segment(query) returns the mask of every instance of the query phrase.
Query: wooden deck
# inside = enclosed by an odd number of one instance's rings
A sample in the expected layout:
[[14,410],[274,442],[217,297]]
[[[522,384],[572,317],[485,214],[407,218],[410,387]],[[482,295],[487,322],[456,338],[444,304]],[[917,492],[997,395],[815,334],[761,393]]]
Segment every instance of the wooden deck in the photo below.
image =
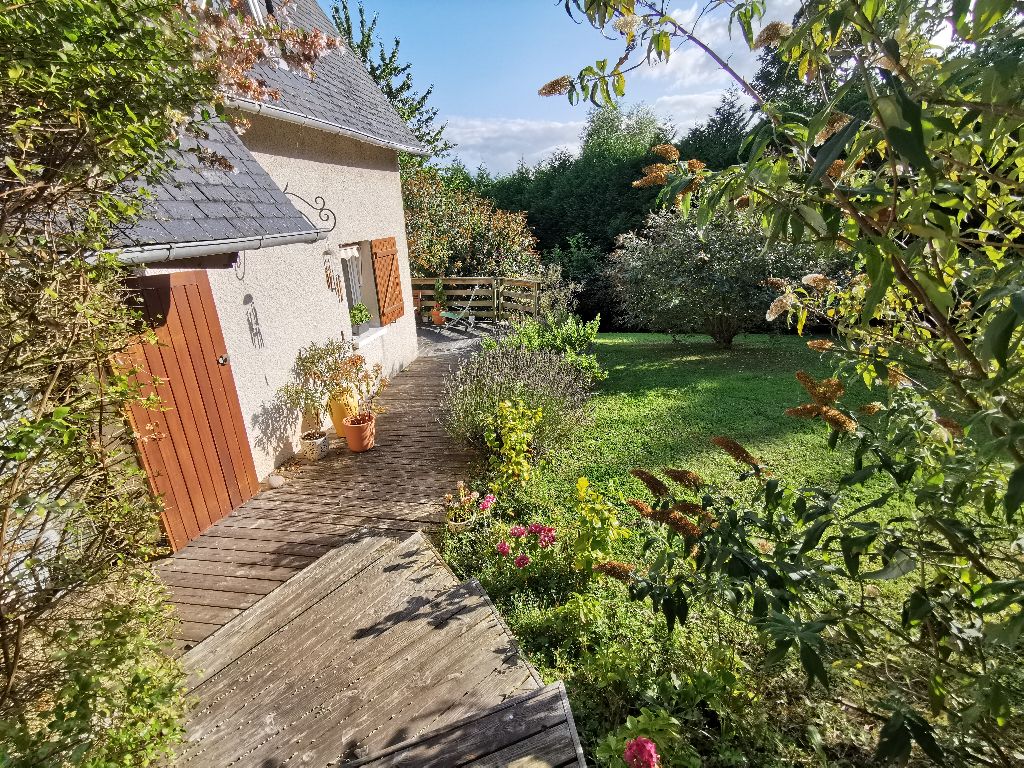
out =
[[378,427],[378,448],[360,456],[340,449],[327,459],[290,469],[285,487],[262,492],[158,567],[182,621],[178,641],[193,703],[176,761],[177,766],[265,768],[371,765],[560,768],[586,765],[562,685],[546,685],[519,651],[517,643],[479,583],[457,581],[422,530],[442,521],[441,499],[468,470],[474,457],[452,444],[435,419],[441,376],[456,359],[423,357],[398,377],[386,400],[389,410]]
[[168,587],[180,621],[175,642],[178,651],[187,650],[336,547],[359,538],[377,535],[403,538],[424,527],[436,526],[443,518],[441,500],[467,472],[474,457],[451,441],[436,418],[441,377],[458,359],[451,356],[421,357],[397,376],[381,400],[388,410],[378,420],[377,447],[361,455],[348,452],[340,439],[331,455],[313,464],[296,463],[280,472],[289,480],[283,488],[265,490],[220,521],[194,541],[157,566],[158,573]]

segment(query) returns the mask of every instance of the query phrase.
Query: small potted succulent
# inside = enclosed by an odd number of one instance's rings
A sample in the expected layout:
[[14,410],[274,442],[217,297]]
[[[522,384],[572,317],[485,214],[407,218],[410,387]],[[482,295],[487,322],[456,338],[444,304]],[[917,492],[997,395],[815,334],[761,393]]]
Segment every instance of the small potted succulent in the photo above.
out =
[[343,419],[343,432],[349,449],[355,452],[364,452],[375,446],[376,413],[381,411],[376,401],[390,381],[383,375],[383,367],[378,363],[370,367],[363,356],[357,354],[346,359],[339,377],[339,384],[356,395],[358,406],[358,412]]
[[323,428],[324,418],[330,407],[329,403],[337,389],[344,362],[349,358],[353,347],[345,340],[330,340],[323,343],[313,343],[299,351],[293,369],[292,381],[280,389],[279,393],[287,407],[301,412],[313,428],[302,433],[300,437],[302,455],[311,461],[317,461],[329,452],[329,440]]
[[352,326],[352,332],[353,336],[358,336],[365,332],[369,327],[371,320],[371,316],[367,306],[363,303],[359,303],[350,308],[350,318]]
[[431,318],[434,324],[438,326],[444,325],[445,319],[442,313],[447,305],[447,300],[442,279],[438,278],[435,283],[434,290],[434,305],[431,311]]

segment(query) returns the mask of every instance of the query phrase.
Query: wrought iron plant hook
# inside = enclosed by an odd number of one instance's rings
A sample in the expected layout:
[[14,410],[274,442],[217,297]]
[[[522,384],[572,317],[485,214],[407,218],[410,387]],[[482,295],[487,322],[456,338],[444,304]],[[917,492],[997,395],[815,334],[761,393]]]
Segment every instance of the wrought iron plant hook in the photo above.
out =
[[284,194],[301,202],[313,211],[317,216],[321,222],[328,223],[330,226],[326,228],[322,227],[318,228],[322,232],[332,232],[335,228],[337,224],[337,217],[333,210],[326,206],[325,197],[317,195],[312,203],[303,197],[293,192],[289,192],[287,183],[283,189]]

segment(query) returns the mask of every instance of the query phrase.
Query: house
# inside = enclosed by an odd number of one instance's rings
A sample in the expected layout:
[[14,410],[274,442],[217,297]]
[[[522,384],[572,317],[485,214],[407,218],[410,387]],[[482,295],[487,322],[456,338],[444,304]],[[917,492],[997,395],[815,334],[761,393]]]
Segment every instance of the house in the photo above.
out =
[[[416,358],[417,346],[398,162],[399,152],[424,154],[421,146],[351,51],[344,48],[321,57],[314,77],[262,64],[260,74],[281,96],[276,101],[229,100],[229,111],[250,123],[241,136],[228,124],[214,120],[193,143],[205,152],[183,152],[178,167],[153,189],[147,215],[123,235],[121,259],[138,267],[137,285],[145,313],[153,320],[161,344],[138,349],[136,362],[153,376],[166,410],[132,412],[140,456],[154,491],[165,499],[164,526],[176,550],[256,493],[260,482],[295,452],[302,429],[298,415],[282,409],[276,394],[289,378],[298,350],[311,343],[344,336],[371,362],[381,362],[390,376]],[[287,7],[287,22],[338,34],[315,0],[293,0]],[[354,336],[348,310],[357,303],[365,303],[373,319],[369,328]],[[281,0],[249,0],[249,12],[258,17],[282,5]],[[229,162],[199,162],[201,153]]]

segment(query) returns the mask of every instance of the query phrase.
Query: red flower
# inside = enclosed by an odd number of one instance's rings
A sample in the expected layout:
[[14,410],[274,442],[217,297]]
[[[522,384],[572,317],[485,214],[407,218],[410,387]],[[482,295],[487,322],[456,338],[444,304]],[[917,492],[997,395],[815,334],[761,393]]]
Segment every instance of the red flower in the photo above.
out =
[[509,535],[515,538],[521,538],[527,535],[527,530],[524,526],[520,525],[514,525],[509,528]]
[[624,761],[631,768],[657,768],[661,765],[656,745],[649,739],[645,737],[637,737],[627,743],[623,756]]
[[524,553],[517,556],[514,561],[514,565],[518,568],[524,568],[530,563],[531,559],[527,554]]
[[498,553],[503,556],[507,556],[510,552],[510,546],[508,542],[503,540],[498,543],[497,548]]

